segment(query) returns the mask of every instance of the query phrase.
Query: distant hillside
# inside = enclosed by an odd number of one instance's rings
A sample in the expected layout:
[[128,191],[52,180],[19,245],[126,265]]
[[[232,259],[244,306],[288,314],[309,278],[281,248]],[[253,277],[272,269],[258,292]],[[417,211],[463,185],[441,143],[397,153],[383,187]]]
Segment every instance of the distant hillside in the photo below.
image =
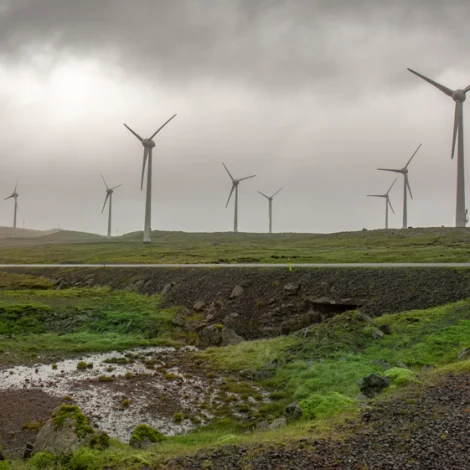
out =
[[[42,230],[26,229],[20,228],[16,228],[16,236],[22,238],[26,238],[39,237],[53,234],[60,231],[60,229]],[[4,227],[0,226],[0,238],[12,237],[13,231],[13,227]]]
[[102,241],[105,237],[96,234],[85,232],[64,230],[60,230],[52,233],[46,234],[39,239],[38,241],[42,243],[72,243],[93,242]]

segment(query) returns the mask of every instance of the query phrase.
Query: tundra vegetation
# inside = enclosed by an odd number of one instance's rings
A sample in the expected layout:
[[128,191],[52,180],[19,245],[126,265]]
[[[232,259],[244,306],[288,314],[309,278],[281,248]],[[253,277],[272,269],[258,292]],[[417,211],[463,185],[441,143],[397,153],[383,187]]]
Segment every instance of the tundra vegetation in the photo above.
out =
[[[200,366],[203,373],[216,374],[225,379],[217,394],[225,401],[226,411],[206,425],[186,434],[164,438],[158,432],[144,427],[136,430],[137,440],[147,437],[152,444],[145,448],[135,448],[111,438],[109,447],[101,449],[84,446],[68,457],[38,452],[30,461],[14,461],[9,464],[14,469],[48,469],[69,468],[73,469],[134,468],[157,465],[166,459],[228,444],[267,442],[284,443],[308,437],[322,436],[345,437],[341,425],[344,421],[357,419],[370,402],[360,395],[359,382],[363,377],[373,374],[390,378],[390,385],[377,399],[386,400],[398,394],[406,396],[434,383],[445,373],[470,373],[470,360],[459,360],[459,352],[470,346],[470,299],[430,309],[409,311],[370,319],[357,311],[346,312],[288,336],[243,342],[235,345],[188,352],[189,360]],[[48,280],[22,275],[1,274],[0,279],[0,365],[28,364],[35,361],[37,354],[50,361],[84,352],[124,350],[139,346],[170,345],[182,346],[186,336],[171,323],[176,309],[163,308],[159,297],[95,287],[54,290]],[[286,407],[296,401],[302,413],[284,427],[259,431],[260,425],[285,416]],[[232,392],[246,398],[244,403],[232,403]],[[177,412],[173,420],[180,421],[190,417]],[[256,412],[247,404],[257,402]],[[79,411],[71,406],[80,418]]]

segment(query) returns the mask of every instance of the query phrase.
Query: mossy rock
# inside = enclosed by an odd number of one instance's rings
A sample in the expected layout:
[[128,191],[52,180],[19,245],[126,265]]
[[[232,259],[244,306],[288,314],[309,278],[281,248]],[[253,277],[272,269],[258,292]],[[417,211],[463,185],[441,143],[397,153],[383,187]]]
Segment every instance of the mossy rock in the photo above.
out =
[[94,434],[89,443],[89,447],[96,450],[104,450],[108,448],[109,448],[110,443],[110,439],[107,433],[103,431],[101,431]]
[[152,445],[160,442],[166,439],[164,435],[150,426],[145,424],[141,424],[137,426],[132,435],[129,442],[130,446],[137,448],[145,448]]

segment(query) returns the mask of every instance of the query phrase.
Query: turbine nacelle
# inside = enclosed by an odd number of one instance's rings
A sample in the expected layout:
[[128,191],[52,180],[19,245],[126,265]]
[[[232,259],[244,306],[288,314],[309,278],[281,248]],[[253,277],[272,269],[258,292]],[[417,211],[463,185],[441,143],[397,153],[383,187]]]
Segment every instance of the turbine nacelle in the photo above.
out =
[[149,139],[143,139],[142,141],[142,145],[147,148],[154,148],[155,146],[155,142],[153,140]]
[[452,94],[452,99],[456,102],[458,102],[463,103],[466,99],[466,94],[465,90],[461,89],[456,89]]

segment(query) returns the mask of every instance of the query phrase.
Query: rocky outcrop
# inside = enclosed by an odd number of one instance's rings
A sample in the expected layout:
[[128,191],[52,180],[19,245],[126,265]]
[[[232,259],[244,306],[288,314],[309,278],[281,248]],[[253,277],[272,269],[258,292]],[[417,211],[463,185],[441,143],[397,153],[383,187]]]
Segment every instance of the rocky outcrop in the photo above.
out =
[[237,344],[245,340],[242,337],[236,334],[232,329],[226,328],[220,324],[215,324],[205,328],[201,330],[199,334],[199,338],[200,346],[204,347],[215,346],[225,346],[230,345]]

